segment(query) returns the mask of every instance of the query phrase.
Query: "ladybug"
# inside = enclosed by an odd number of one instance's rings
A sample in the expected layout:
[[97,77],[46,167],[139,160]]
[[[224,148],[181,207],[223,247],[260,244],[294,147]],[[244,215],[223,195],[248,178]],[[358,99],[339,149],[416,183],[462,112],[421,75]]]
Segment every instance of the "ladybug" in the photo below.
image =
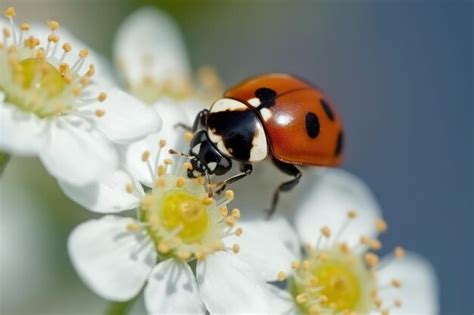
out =
[[205,109],[198,113],[192,128],[194,135],[190,143],[189,155],[192,169],[188,171],[188,177],[195,178],[199,176],[223,175],[230,171],[233,161],[240,163],[240,172],[220,183],[219,193],[228,185],[251,174],[253,164],[269,158],[283,172],[293,177],[291,180],[281,183],[275,191],[269,212],[271,215],[275,210],[281,191],[289,191],[297,185],[301,177],[297,165],[335,166],[341,164],[344,139],[341,120],[324,94],[316,87],[294,76],[286,74],[264,74],[246,80],[227,90],[223,97],[214,102],[209,110]]

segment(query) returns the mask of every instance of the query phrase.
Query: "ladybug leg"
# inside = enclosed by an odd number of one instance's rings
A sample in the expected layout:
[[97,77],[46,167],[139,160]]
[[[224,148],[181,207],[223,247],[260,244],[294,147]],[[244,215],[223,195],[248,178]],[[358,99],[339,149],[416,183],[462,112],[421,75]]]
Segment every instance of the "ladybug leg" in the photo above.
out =
[[239,173],[229,178],[218,184],[217,185],[217,186],[221,186],[216,192],[216,194],[218,194],[225,190],[225,189],[227,185],[235,182],[251,174],[253,170],[253,168],[252,164],[247,164],[243,163],[240,165],[240,169],[241,173]]
[[298,168],[295,165],[287,163],[274,159],[273,158],[273,162],[276,167],[284,173],[294,177],[292,178],[294,179],[281,183],[275,191],[273,197],[270,209],[267,210],[268,218],[270,218],[274,213],[276,209],[279,199],[280,192],[284,192],[292,190],[299,182],[301,178],[302,174]]
[[174,125],[175,128],[180,127],[190,132],[195,132],[198,130],[204,129],[206,127],[207,123],[207,117],[209,113],[209,109],[204,109],[198,113],[195,119],[192,127],[187,125],[183,123],[178,123]]

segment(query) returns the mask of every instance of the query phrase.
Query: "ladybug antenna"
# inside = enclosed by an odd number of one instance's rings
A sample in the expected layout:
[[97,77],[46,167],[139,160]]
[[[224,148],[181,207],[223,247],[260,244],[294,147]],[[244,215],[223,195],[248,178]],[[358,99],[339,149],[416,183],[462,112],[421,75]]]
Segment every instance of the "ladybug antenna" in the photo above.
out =
[[186,157],[190,159],[194,158],[192,157],[188,154],[174,150],[175,149],[169,149],[169,153],[173,155],[178,155],[184,157]]

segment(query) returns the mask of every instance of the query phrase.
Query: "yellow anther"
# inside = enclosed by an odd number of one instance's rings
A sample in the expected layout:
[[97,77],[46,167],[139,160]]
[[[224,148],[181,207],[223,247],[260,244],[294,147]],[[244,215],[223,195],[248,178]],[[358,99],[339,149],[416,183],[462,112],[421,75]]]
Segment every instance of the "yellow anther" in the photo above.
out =
[[226,199],[229,200],[229,201],[234,199],[234,192],[231,190],[227,190],[225,193]]
[[348,211],[347,215],[349,219],[355,219],[357,216],[357,211],[353,210],[349,210],[351,211]]
[[219,209],[220,213],[223,217],[227,217],[228,215],[228,208],[225,206],[224,206]]
[[374,250],[380,250],[382,246],[382,244],[379,240],[373,239],[371,239],[369,243],[370,248]]
[[186,261],[187,260],[191,257],[191,253],[186,251],[178,251],[176,254],[176,256],[182,260]]
[[328,258],[327,254],[323,253],[321,253],[317,255],[317,258],[320,263],[325,263],[328,259]]
[[383,219],[377,219],[375,223],[375,228],[376,226],[377,231],[381,233],[384,232],[388,229],[388,225],[387,224]]
[[277,277],[279,281],[283,281],[286,279],[286,275],[285,272],[281,271],[280,271],[277,276]]
[[3,27],[2,33],[3,31],[3,35],[5,38],[9,38],[11,35],[11,31],[10,29],[5,27],[4,29]]
[[201,176],[199,176],[195,178],[195,180],[198,184],[203,185],[205,184],[205,178]]
[[166,167],[162,165],[161,165],[159,166],[158,167],[158,176],[162,176],[166,174]]
[[163,161],[165,165],[172,165],[173,164],[173,160],[171,159],[164,159]]
[[165,139],[161,139],[160,138],[159,143],[160,148],[162,148],[166,146],[166,140]]
[[158,178],[155,180],[154,187],[157,188],[162,188],[166,187],[166,180],[163,178]]
[[86,76],[81,77],[80,81],[79,81],[82,86],[87,86],[89,83],[90,82],[90,78],[86,75]]
[[368,252],[370,253],[366,253],[364,258],[365,258],[366,263],[371,267],[375,267],[378,264],[379,260],[378,256],[376,254],[372,253]]
[[224,243],[223,245],[222,241],[218,240],[216,240],[213,246],[213,249],[216,251],[222,251],[224,247]]
[[44,59],[45,57],[45,50],[42,48],[38,49],[38,50],[36,54],[36,58],[40,59]]
[[82,49],[81,51],[80,49],[79,56],[79,57],[83,59],[87,57],[89,53],[90,52],[86,49]]
[[242,235],[243,231],[242,227],[240,227],[236,229],[234,233],[235,235],[239,237],[240,236]]
[[350,252],[350,249],[348,244],[344,242],[342,243],[341,243],[339,247],[340,251],[346,254]]
[[302,293],[296,296],[296,300],[299,304],[303,304],[306,303],[307,299],[306,294],[304,293]]
[[140,231],[141,228],[140,225],[134,222],[129,222],[131,223],[128,223],[126,227],[127,229],[127,231],[132,232],[136,232]]
[[236,255],[240,250],[240,246],[237,244],[233,244],[232,246],[232,250]]
[[48,37],[48,41],[51,42],[57,43],[59,40],[60,39],[58,35],[56,34],[50,34]]
[[107,98],[107,93],[103,92],[101,92],[98,96],[97,98],[99,102],[104,102]]
[[374,300],[374,304],[378,310],[379,309],[382,307],[383,302],[379,297],[375,297]]
[[394,254],[397,259],[400,259],[404,257],[405,255],[405,251],[403,247],[397,246],[394,251]]
[[64,76],[69,72],[69,68],[70,69],[68,64],[64,63],[63,63],[61,64],[60,64],[58,69],[60,74],[63,76]]
[[97,109],[95,112],[95,115],[100,118],[101,116],[102,118],[105,114],[106,113],[105,110],[101,109]]
[[402,301],[399,299],[395,299],[394,301],[394,305],[395,307],[400,308],[402,305]]
[[127,184],[126,184],[125,188],[126,192],[131,193],[133,192],[133,184],[129,183]]
[[294,269],[298,269],[301,265],[299,261],[293,261],[291,264],[291,268]]
[[236,208],[234,208],[233,210],[232,208],[231,214],[234,218],[239,219],[240,217],[240,210]]
[[331,231],[329,227],[327,226],[323,226],[325,227],[322,227],[320,231],[321,231],[322,235],[327,238],[329,238],[331,235]]
[[319,298],[319,301],[322,303],[327,303],[328,299],[327,296],[323,295],[322,294]]
[[400,288],[402,284],[400,283],[402,282],[397,279],[392,279],[391,284],[394,288]]
[[381,315],[390,315],[390,313],[389,309],[385,309],[381,310]]
[[184,165],[183,166],[184,170],[192,170],[192,164],[190,162],[186,162],[182,164]]
[[[321,314],[321,310],[319,306],[317,305],[312,305],[309,309],[309,314],[312,315],[319,315]],[[346,315],[345,313],[344,315]]]
[[157,248],[159,252],[163,253],[167,253],[170,249],[167,243],[163,241],[159,242],[159,243]]
[[214,199],[206,196],[206,197],[203,198],[202,203],[207,206],[211,205],[214,201]]
[[229,226],[231,227],[235,225],[237,220],[236,219],[235,217],[231,216],[227,216],[225,220],[225,223]]
[[64,51],[64,52],[69,53],[72,49],[72,47],[70,43],[64,43],[62,47]]
[[143,162],[149,161],[148,160],[150,156],[150,152],[148,151],[144,151],[142,154],[141,158]]
[[20,29],[23,31],[28,31],[30,29],[30,25],[27,23],[23,23],[20,25]]
[[367,235],[361,235],[360,238],[360,243],[364,245],[369,245],[370,239]]
[[190,132],[186,132],[184,135],[184,139],[186,142],[190,142],[192,140],[193,136],[194,135]]
[[90,77],[91,77],[95,74],[96,70],[94,65],[92,64],[90,65],[89,66],[88,70],[86,74]]
[[5,11],[5,16],[9,18],[14,17],[16,16],[16,12],[14,8],[15,7],[8,7]]
[[50,20],[48,23],[48,28],[49,26],[50,30],[54,32],[55,31],[59,28],[59,24],[58,22],[54,20]]
[[179,189],[180,188],[184,187],[186,183],[186,179],[183,177],[178,177],[176,181],[176,185]]

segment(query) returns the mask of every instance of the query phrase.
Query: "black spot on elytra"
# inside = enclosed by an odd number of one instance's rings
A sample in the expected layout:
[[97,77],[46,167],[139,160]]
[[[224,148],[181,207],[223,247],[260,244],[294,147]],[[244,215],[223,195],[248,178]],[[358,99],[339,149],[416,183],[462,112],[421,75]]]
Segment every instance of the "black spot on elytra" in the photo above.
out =
[[340,131],[337,138],[336,146],[334,154],[336,157],[340,155],[342,152],[344,144],[344,136],[342,131]]
[[250,160],[250,154],[252,147],[252,142],[259,123],[259,119],[255,112],[249,109],[239,110],[215,112],[209,114],[207,122],[209,130],[215,130],[214,133],[222,137],[224,144],[227,149],[232,148],[232,156],[239,160],[246,161]]
[[271,107],[275,105],[275,100],[277,96],[277,94],[273,89],[262,87],[264,88],[260,88],[255,91],[255,96],[260,100],[260,104],[258,107],[258,109]]
[[334,121],[334,114],[330,106],[326,101],[327,100],[321,99],[320,102],[321,105],[328,118],[332,121]]
[[316,114],[311,112],[310,112],[306,114],[305,119],[306,130],[309,137],[312,138],[316,138],[318,135],[320,131],[320,125],[319,120]]

